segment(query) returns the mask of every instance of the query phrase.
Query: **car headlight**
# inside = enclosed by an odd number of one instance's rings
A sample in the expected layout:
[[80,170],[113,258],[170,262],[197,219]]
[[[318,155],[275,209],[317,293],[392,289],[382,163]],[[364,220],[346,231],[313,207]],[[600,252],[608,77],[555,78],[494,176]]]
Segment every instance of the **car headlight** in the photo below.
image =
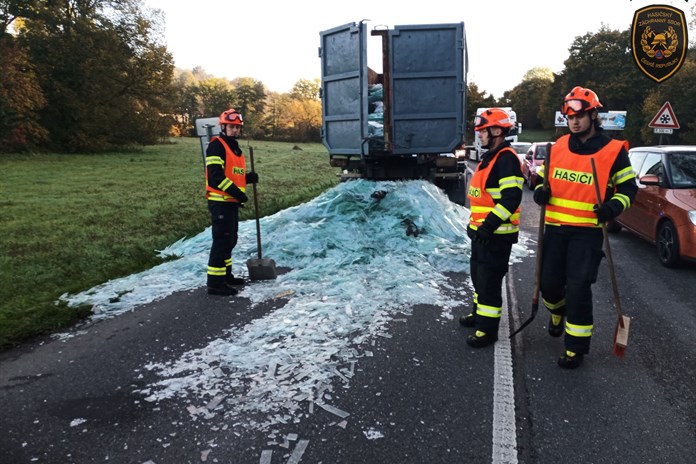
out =
[[691,210],[688,212],[688,216],[691,222],[696,226],[696,210]]

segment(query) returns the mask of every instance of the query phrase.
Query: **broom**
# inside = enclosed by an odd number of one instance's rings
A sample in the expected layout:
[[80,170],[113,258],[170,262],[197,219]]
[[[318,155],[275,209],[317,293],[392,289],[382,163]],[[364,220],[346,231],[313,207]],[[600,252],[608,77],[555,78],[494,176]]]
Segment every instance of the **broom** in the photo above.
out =
[[[606,225],[605,223],[601,223],[603,234],[604,249],[605,248],[613,292],[614,305],[618,315],[618,322],[614,332],[613,349],[613,354],[623,359],[628,342],[630,318],[624,315],[622,310],[617,282],[614,270],[613,262]],[[599,184],[598,186],[596,168],[594,159],[590,158],[598,206],[602,206],[602,199]]]

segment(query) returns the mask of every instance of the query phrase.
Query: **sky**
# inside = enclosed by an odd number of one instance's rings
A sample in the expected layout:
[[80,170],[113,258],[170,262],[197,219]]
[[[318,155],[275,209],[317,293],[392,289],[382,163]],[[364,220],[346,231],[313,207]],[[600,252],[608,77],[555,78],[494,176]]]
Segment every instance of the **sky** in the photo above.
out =
[[[681,0],[585,0],[578,2],[551,0],[497,0],[493,2],[472,2],[445,0],[414,1],[410,0],[376,2],[361,0],[340,1],[298,0],[288,2],[211,0],[144,0],[144,6],[163,10],[165,17],[165,42],[178,68],[191,69],[200,65],[209,75],[224,78],[250,77],[260,81],[271,91],[287,93],[298,80],[320,78],[319,33],[344,24],[368,20],[368,29],[417,24],[465,23],[469,58],[468,83],[475,82],[480,89],[498,98],[518,84],[526,72],[535,67],[546,67],[555,72],[561,71],[573,39],[589,32],[597,32],[603,24],[611,29],[624,30],[630,28],[635,11],[645,6],[659,3],[679,8],[690,18],[689,10],[694,3]],[[368,64],[379,71],[379,51],[371,47],[368,51]]]

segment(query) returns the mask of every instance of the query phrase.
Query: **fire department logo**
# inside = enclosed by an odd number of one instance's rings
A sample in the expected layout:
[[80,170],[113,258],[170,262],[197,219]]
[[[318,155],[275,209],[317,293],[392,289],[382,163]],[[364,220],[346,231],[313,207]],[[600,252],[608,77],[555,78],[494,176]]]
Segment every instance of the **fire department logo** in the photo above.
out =
[[642,72],[655,81],[659,83],[674,75],[685,61],[686,54],[688,47],[688,40],[685,16],[681,10],[667,5],[651,5],[635,11],[632,27],[632,50],[635,63]]

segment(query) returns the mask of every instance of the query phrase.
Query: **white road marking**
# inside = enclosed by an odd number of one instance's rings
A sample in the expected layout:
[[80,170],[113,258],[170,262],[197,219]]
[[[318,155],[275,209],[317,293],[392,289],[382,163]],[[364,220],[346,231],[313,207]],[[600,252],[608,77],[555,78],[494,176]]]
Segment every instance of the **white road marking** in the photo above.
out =
[[[494,360],[493,422],[492,451],[492,464],[517,464],[516,422],[515,415],[514,381],[513,376],[509,323],[507,313],[502,316],[499,329],[500,339],[495,343]],[[503,284],[503,307],[509,311],[513,311],[507,300],[507,283],[505,278]]]

